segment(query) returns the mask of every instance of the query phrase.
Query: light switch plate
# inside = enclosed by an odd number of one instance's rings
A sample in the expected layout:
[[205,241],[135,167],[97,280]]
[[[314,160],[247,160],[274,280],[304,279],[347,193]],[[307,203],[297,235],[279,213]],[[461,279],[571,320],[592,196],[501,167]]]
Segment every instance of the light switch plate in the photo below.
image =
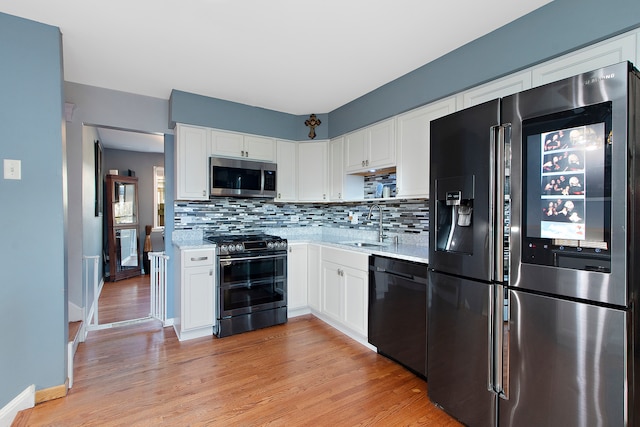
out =
[[4,159],[4,179],[21,180],[21,160]]

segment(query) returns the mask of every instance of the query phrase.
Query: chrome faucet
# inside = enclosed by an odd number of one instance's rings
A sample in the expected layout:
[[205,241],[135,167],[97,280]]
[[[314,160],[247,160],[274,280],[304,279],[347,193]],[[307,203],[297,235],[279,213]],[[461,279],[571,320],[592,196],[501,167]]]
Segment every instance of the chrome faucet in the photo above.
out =
[[379,228],[378,239],[381,244],[386,236],[385,234],[384,236],[383,227],[383,221],[382,208],[377,204],[375,204],[370,207],[366,220],[371,220],[372,212],[374,208],[378,208],[379,212]]

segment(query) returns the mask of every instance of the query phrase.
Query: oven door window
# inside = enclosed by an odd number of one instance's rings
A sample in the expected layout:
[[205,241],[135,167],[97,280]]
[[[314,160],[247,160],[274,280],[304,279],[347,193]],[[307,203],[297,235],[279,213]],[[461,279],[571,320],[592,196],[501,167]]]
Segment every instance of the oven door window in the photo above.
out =
[[286,305],[286,255],[277,256],[220,260],[220,293],[221,313],[222,317],[241,314]]

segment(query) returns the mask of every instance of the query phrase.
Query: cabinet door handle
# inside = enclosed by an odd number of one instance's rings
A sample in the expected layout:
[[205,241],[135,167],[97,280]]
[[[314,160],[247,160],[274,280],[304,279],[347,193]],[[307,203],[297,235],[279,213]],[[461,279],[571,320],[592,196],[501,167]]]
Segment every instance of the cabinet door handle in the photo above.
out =
[[241,157],[245,157],[245,152],[243,149],[241,152]]
[[364,167],[365,166],[365,162],[364,159],[361,163],[361,166]]
[[190,257],[191,261],[204,261],[208,259],[208,257],[207,256],[203,256],[201,257]]
[[281,193],[278,193],[278,197],[280,200],[281,196]]
[[369,165],[369,161],[367,160],[365,162],[367,167]]
[[213,269],[210,269],[209,274],[209,276],[213,276]]
[[249,153],[250,152],[246,151],[246,157],[249,157]]

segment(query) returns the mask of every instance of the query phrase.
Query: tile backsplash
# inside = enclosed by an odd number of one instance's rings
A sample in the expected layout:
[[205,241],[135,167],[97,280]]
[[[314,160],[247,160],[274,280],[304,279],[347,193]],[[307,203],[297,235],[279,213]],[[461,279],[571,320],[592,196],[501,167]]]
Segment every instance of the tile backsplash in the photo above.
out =
[[409,200],[391,198],[387,200],[367,200],[345,203],[314,204],[294,203],[275,203],[271,200],[260,199],[217,198],[204,202],[175,202],[174,230],[201,230],[205,232],[224,232],[239,233],[267,228],[272,229],[291,227],[321,227],[342,228],[354,230],[378,230],[378,209],[374,210],[370,221],[365,220],[372,204],[379,204],[383,211],[383,224],[386,233],[428,234],[429,220],[428,201],[423,199]]
[[[262,229],[295,228],[299,230],[307,228],[344,229],[351,231],[372,231],[378,228],[378,210],[374,210],[371,220],[366,220],[370,205],[377,204],[383,209],[383,226],[386,233],[422,239],[428,235],[429,227],[428,199],[395,199],[396,173],[389,173],[366,176],[364,180],[363,194],[364,200],[355,202],[315,204],[311,203],[276,203],[272,200],[262,199],[217,198],[204,202],[175,202],[175,230],[195,230],[203,232],[221,232],[240,233]],[[382,200],[370,200],[376,197],[376,190],[383,185],[389,187],[391,198]]]

